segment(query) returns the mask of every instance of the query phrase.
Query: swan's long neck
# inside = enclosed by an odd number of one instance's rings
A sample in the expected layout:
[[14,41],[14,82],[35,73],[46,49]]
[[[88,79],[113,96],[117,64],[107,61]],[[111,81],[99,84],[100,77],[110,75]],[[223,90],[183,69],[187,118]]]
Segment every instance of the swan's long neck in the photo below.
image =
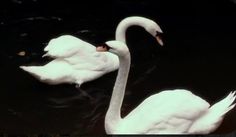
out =
[[130,17],[128,18],[127,18],[123,20],[119,23],[117,27],[115,36],[116,40],[121,41],[125,43],[126,43],[126,33],[127,29],[131,26],[138,26],[145,27],[144,25],[146,24],[144,23],[151,20],[141,17]]
[[130,58],[130,54],[126,54],[125,56],[119,57],[120,64],[117,77],[116,80],[112,95],[109,107],[106,115],[105,122],[106,123],[117,123],[121,118],[121,112],[120,112],[122,104],[124,97],[126,85],[128,77],[130,66],[131,59]]

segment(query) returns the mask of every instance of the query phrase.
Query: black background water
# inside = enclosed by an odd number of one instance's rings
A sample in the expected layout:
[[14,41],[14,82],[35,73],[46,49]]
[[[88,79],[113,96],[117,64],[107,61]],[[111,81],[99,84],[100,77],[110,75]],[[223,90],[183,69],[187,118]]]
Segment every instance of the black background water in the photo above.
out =
[[[129,0],[91,1],[93,0],[79,1],[68,1],[18,0],[0,1],[0,68],[1,77],[0,82],[0,132],[15,133],[64,133],[90,135],[105,134],[103,123],[105,113],[107,109],[112,89],[117,72],[111,73],[92,82],[87,83],[82,86],[83,89],[96,99],[92,102],[88,98],[81,96],[80,92],[72,85],[62,84],[64,85],[50,86],[36,80],[28,74],[19,69],[19,65],[38,65],[47,63],[50,59],[42,59],[43,49],[49,40],[64,34],[68,34],[76,36],[93,44],[99,44],[109,40],[114,39],[115,28],[119,21],[125,17],[135,15],[144,16],[154,20],[160,25],[164,32],[163,39],[166,46],[160,47],[151,36],[141,28],[137,27],[130,28],[127,33],[127,42],[131,52],[132,58],[132,64],[125,98],[122,109],[123,116],[131,110],[149,95],[167,89],[184,88],[190,90],[210,102],[213,103],[224,97],[231,91],[236,89],[236,24],[236,4],[232,1],[202,1],[140,0],[133,1]],[[219,129],[214,133],[227,133],[235,130],[236,124],[236,110],[234,109],[227,116]],[[26,56],[21,56],[17,54],[22,51],[26,51]]]

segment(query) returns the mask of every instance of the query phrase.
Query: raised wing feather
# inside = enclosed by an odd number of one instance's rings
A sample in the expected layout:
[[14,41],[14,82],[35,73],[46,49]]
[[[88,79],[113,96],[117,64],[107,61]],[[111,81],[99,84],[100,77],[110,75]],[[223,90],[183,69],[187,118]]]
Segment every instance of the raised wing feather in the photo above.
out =
[[64,58],[69,57],[75,54],[79,54],[83,56],[83,55],[88,54],[95,52],[96,48],[92,45],[87,42],[84,41],[80,39],[70,35],[64,35],[57,38],[50,40],[49,44],[44,48],[44,51],[47,52],[46,55],[54,58]]

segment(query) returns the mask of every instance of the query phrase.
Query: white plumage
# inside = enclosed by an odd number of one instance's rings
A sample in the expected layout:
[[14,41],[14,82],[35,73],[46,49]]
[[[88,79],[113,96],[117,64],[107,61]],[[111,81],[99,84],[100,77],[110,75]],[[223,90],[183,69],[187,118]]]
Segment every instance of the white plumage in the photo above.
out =
[[50,41],[48,46],[44,49],[47,53],[43,56],[49,56],[55,58],[54,60],[43,66],[21,66],[22,69],[28,72],[40,80],[49,84],[73,83],[80,85],[84,82],[90,81],[95,79],[109,72],[113,71],[117,69],[119,65],[119,61],[116,55],[109,54],[105,53],[100,53],[96,52],[96,47],[90,44],[75,37],[68,35],[64,35]]
[[[41,81],[50,84],[75,83],[80,86],[82,83],[90,81],[100,77],[107,73],[118,69],[119,65],[119,61],[117,56],[113,54],[109,53],[100,53],[96,52],[96,47],[80,39],[70,35],[64,35],[57,38],[51,40],[47,46],[43,50],[47,53],[43,56],[49,56],[54,58],[54,60],[43,66],[20,66],[20,68],[29,73]],[[142,27],[154,37],[156,37],[156,31],[158,25],[153,21],[149,19],[142,17],[128,17],[121,21],[118,25],[116,32],[116,38],[117,40],[125,42],[125,35],[126,31],[130,26],[137,25]],[[157,38],[157,42],[161,43],[161,41]]]
[[121,117],[120,111],[122,104],[124,96],[130,65],[130,54],[126,44],[119,41],[110,41],[105,43],[109,48],[98,47],[96,51],[106,51],[104,50],[109,49],[108,51],[115,54],[119,57],[120,64],[118,73],[108,110],[105,117],[105,129],[108,134],[207,134],[212,132],[216,130],[220,125],[226,113],[235,107],[233,103],[235,99],[235,92],[232,92],[226,97],[222,100],[212,106],[207,102],[203,99],[195,95],[189,91],[184,89],[168,90],[155,94],[147,98],[124,118]]

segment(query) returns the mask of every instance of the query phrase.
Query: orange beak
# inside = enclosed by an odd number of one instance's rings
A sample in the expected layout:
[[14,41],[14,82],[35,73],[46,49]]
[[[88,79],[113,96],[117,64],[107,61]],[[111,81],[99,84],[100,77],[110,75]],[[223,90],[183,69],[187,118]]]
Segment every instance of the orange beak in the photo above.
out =
[[160,36],[156,36],[156,39],[158,43],[162,46],[164,45],[164,44]]
[[100,52],[104,52],[108,51],[108,47],[103,45],[101,46],[96,47],[96,51]]

